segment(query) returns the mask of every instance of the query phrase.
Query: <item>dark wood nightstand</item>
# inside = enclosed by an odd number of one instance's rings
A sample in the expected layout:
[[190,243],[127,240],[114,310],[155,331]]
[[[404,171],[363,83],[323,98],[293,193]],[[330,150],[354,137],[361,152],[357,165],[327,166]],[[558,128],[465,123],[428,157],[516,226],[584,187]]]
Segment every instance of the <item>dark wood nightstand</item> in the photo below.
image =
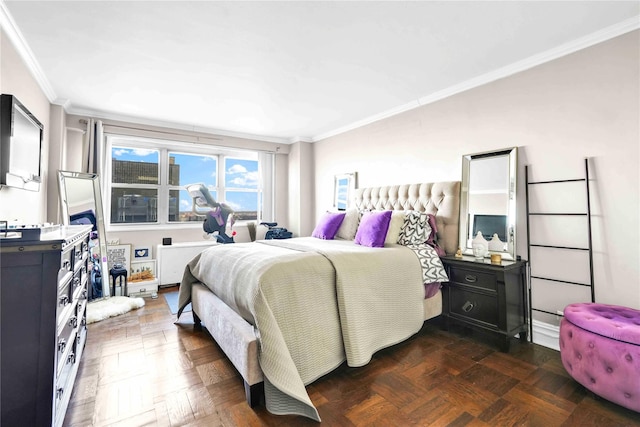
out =
[[521,341],[527,342],[526,261],[503,261],[499,264],[492,264],[489,259],[480,260],[467,256],[460,259],[452,256],[442,257],[450,281],[443,284],[443,314],[447,328],[451,322],[485,332],[496,337],[501,351],[508,352],[511,338],[518,333]]

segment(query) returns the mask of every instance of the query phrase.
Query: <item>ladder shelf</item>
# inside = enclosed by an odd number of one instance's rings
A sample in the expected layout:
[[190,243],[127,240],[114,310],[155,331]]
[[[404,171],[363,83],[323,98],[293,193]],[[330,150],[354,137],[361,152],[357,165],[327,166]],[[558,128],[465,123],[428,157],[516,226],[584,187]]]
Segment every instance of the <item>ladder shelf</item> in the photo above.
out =
[[[589,170],[588,159],[585,159],[585,178],[543,181],[529,181],[529,166],[525,166],[526,209],[527,215],[527,236],[529,271],[533,271],[534,266],[540,271],[532,256],[532,248],[539,248],[543,250],[556,250],[586,252],[588,256],[589,283],[560,279],[542,274],[530,274],[529,287],[529,323],[531,340],[533,341],[533,311],[556,316],[562,315],[558,309],[554,312],[544,307],[534,307],[533,298],[535,294],[533,279],[566,285],[571,285],[590,288],[591,302],[595,302],[595,298],[592,233],[591,216],[591,206],[589,182]],[[586,195],[586,210],[582,212],[531,212],[531,199],[530,190],[537,186],[553,185],[584,182]],[[563,245],[545,244],[541,242],[531,243],[531,217],[543,217],[586,218],[587,243],[585,247],[581,245]]]

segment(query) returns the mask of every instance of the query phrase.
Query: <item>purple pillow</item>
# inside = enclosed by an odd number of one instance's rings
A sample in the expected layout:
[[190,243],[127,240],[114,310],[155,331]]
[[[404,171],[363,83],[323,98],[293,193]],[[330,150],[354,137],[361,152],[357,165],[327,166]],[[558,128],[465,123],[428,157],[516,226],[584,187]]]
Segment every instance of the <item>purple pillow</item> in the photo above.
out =
[[391,218],[392,211],[372,211],[363,213],[355,238],[355,243],[363,246],[376,247],[383,247]]
[[330,212],[326,212],[320,219],[318,223],[312,233],[312,237],[327,240],[333,240],[345,216],[345,212],[340,212],[334,213]]
[[429,238],[428,237],[427,243],[434,243],[436,239],[437,232],[436,217],[432,214],[427,214],[428,218],[428,222],[431,228],[431,232]]

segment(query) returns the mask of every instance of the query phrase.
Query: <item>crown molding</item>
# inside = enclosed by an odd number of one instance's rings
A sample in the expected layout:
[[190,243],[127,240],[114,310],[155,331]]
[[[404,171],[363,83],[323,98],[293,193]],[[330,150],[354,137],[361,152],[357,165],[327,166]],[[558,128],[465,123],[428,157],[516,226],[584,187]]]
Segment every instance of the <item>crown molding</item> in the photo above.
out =
[[291,138],[273,137],[232,131],[173,122],[125,115],[121,115],[98,110],[75,108],[72,104],[67,103],[66,113],[76,115],[85,116],[97,119],[120,121],[135,124],[159,127],[164,128],[209,134],[213,136],[224,136],[232,138],[245,139],[280,144],[291,144]]
[[51,104],[58,98],[30,48],[6,7],[4,1],[0,0],[0,26],[5,32],[18,53],[25,63],[27,67]]
[[305,137],[297,136],[288,139],[288,143],[291,144],[300,143],[298,142],[313,143],[314,141],[314,139],[310,137]]
[[399,114],[408,111],[412,110],[421,106],[418,99],[394,108],[369,117],[355,122],[353,123],[319,135],[317,135],[311,138],[312,142],[317,142],[327,138],[341,134],[373,123]]
[[330,137],[335,136],[425,105],[430,104],[454,95],[492,82],[526,70],[576,52],[640,28],[640,15],[618,23],[549,50],[479,76],[437,92],[420,98],[411,102],[328,132],[312,137],[312,141],[316,142]]

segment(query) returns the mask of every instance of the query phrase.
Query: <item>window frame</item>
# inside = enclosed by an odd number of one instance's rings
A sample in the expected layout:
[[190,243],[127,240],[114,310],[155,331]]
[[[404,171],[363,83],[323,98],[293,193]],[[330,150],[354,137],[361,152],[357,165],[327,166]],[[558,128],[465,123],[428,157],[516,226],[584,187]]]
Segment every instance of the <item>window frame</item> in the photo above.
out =
[[[217,164],[216,188],[209,187],[211,191],[215,191],[218,197],[224,197],[227,191],[244,191],[256,193],[257,203],[257,219],[248,221],[260,221],[263,214],[262,209],[262,200],[265,196],[264,189],[260,172],[262,168],[260,152],[256,150],[235,149],[203,144],[191,143],[172,140],[163,140],[146,137],[112,134],[105,134],[105,169],[103,173],[104,178],[105,222],[107,230],[115,231],[173,229],[185,228],[189,229],[202,227],[202,221],[169,221],[169,199],[170,191],[180,191],[185,189],[185,185],[177,186],[169,184],[169,152],[192,155],[202,155],[216,158]],[[132,149],[138,148],[155,150],[159,151],[158,172],[159,184],[136,184],[112,183],[112,150],[114,146]],[[157,217],[155,222],[118,223],[111,220],[112,192],[113,187],[123,188],[158,189]],[[225,168],[227,158],[256,161],[258,166],[258,185],[256,189],[240,189],[233,187],[225,188]]]

